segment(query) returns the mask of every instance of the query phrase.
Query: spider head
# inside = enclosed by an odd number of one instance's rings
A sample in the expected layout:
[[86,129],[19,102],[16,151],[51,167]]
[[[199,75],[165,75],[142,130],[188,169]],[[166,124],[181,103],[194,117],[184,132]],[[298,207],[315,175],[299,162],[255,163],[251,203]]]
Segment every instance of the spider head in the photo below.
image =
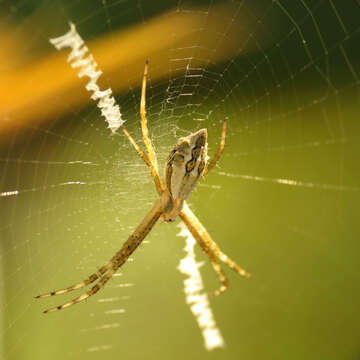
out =
[[186,137],[180,139],[170,152],[166,165],[166,173],[165,175],[167,188],[174,202],[174,208],[168,213],[170,218],[173,220],[181,210],[183,203],[189,196],[196,186],[198,181],[204,173],[207,159],[207,129],[202,129],[194,133],[193,133]]

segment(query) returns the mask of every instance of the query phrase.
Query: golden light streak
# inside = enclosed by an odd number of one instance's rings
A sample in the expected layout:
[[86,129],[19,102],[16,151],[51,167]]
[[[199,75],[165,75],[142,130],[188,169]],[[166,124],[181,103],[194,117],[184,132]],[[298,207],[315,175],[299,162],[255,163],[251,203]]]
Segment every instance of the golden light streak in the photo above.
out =
[[[178,65],[171,68],[171,77],[185,73],[185,66],[190,63],[192,67],[206,67],[233,57],[241,50],[245,51],[247,35],[244,25],[245,20],[234,16],[233,6],[220,4],[209,9],[195,8],[179,11],[172,10],[126,30],[119,30],[85,42],[104,74],[103,79],[98,82],[105,87],[111,86],[115,93],[128,91],[130,88],[139,86],[146,57],[152,61],[151,80],[155,82],[170,75],[169,60],[177,61]],[[84,88],[87,80],[77,78],[77,69],[71,69],[66,62],[67,52],[56,53],[49,45],[48,52],[40,58],[24,64],[11,46],[5,47],[1,59],[3,64],[5,58],[8,66],[0,66],[1,85],[0,94],[0,136],[16,128],[23,125],[34,125],[47,120],[58,119],[90,102],[88,94]],[[0,29],[0,39],[10,32],[9,25],[7,31]],[[59,29],[55,33],[47,34],[49,38],[59,35]],[[173,58],[169,59],[169,52],[172,48]],[[220,40],[218,34],[226,34]]]
[[13,191],[9,191],[3,192],[0,193],[0,197],[6,197],[18,195],[19,191],[17,190]]

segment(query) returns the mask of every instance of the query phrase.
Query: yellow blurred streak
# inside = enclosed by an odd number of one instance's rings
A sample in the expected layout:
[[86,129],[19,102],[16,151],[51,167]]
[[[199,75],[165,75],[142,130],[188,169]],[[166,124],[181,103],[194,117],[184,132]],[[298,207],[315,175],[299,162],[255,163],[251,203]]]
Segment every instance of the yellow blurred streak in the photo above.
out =
[[[125,31],[115,31],[86,43],[103,73],[99,80],[99,84],[102,89],[111,87],[114,93],[125,92],[131,87],[135,87],[140,85],[145,59],[150,58],[150,73],[152,81],[159,80],[169,75],[169,49],[172,49],[170,61],[178,61],[177,65],[171,67],[171,76],[184,73],[191,56],[191,67],[210,66],[234,56],[242,48],[246,38],[244,23],[234,22],[229,27],[229,22],[235,18],[231,7],[220,5],[212,8],[210,13],[206,9],[196,8],[185,11],[170,11],[139,25],[134,26]],[[0,136],[22,126],[31,126],[47,120],[52,120],[64,117],[69,112],[80,108],[91,102],[90,93],[85,90],[86,78],[79,79],[76,72],[66,61],[69,51],[65,50],[58,52],[54,49],[52,55],[46,55],[25,65],[4,71],[4,65],[0,71],[1,81],[0,108]],[[7,48],[12,50],[0,57],[0,62],[11,61],[16,64],[15,53],[10,44]],[[49,34],[49,37],[56,37],[64,34],[68,29],[62,33]],[[3,32],[0,37],[5,37],[7,33]]]

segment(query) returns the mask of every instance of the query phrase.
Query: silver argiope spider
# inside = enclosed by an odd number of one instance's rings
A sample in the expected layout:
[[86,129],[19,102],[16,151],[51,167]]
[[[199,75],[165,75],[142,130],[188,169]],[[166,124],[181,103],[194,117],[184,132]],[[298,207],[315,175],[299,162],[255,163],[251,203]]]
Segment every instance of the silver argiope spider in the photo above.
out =
[[185,224],[202,249],[209,257],[214,270],[217,274],[222,284],[220,288],[213,293],[217,296],[228,288],[228,281],[219,264],[218,259],[224,263],[244,277],[248,278],[252,276],[239,266],[221,251],[200,222],[187,205],[185,201],[196,186],[200,178],[208,173],[215,165],[224,150],[226,129],[226,120],[223,125],[220,145],[215,155],[207,165],[207,129],[202,129],[184,138],[181,138],[171,151],[166,163],[165,180],[159,176],[157,158],[148,132],[145,101],[146,95],[146,87],[148,68],[148,62],[146,62],[143,76],[140,109],[142,135],[146,150],[146,155],[137,144],[126,129],[122,127],[124,133],[139,155],[150,168],[150,172],[155,184],[159,197],[155,202],[152,208],[121,248],[112,258],[96,272],[83,281],[67,288],[40,295],[35,298],[43,298],[66,293],[86,286],[100,279],[90,290],[69,302],[51,309],[45,310],[44,313],[52,312],[66,308],[82,301],[98,292],[127,260],[148,234],[160,217],[167,222],[172,222],[179,216]]

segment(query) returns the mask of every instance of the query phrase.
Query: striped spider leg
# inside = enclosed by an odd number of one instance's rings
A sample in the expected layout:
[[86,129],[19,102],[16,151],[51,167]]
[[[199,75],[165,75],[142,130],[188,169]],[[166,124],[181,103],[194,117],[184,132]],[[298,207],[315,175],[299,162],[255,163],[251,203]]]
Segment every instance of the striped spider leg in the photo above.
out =
[[225,291],[228,286],[228,281],[219,264],[218,259],[243,276],[249,278],[250,274],[240,267],[219,249],[204,227],[188,207],[186,200],[196,186],[200,178],[207,174],[215,165],[222,153],[225,145],[226,121],[223,126],[220,145],[213,159],[207,164],[207,129],[202,129],[186,137],[180,139],[170,152],[166,165],[165,174],[165,179],[160,178],[155,150],[149,137],[146,113],[146,85],[148,69],[148,62],[146,62],[143,76],[140,109],[142,135],[145,147],[146,154],[138,145],[127,130],[123,127],[123,132],[143,160],[148,166],[159,196],[152,208],[119,250],[109,261],[86,279],[78,283],[66,288],[37,296],[36,298],[44,298],[65,293],[82,288],[98,280],[92,288],[78,297],[62,305],[44,311],[44,313],[54,312],[71,306],[84,300],[98,292],[111,278],[116,272],[128,259],[149,233],[160,217],[164,222],[172,222],[179,216],[188,228],[202,249],[209,257],[214,270],[218,275],[222,285],[213,295],[217,295]]

